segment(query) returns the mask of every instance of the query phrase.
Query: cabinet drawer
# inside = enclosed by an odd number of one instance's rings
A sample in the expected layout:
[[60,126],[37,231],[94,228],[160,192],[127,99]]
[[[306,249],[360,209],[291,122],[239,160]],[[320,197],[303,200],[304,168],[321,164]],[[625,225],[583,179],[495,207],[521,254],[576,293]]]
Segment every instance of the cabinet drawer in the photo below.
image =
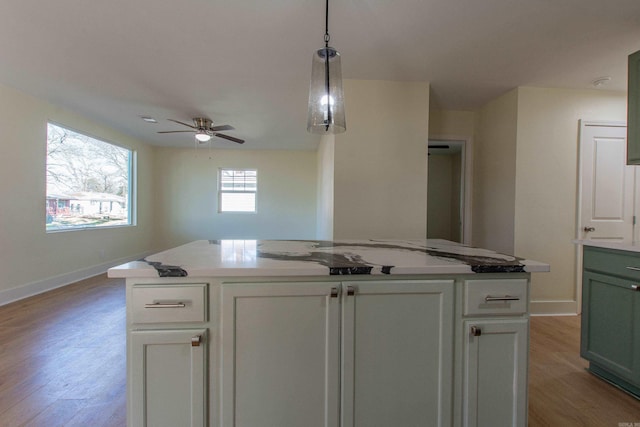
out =
[[526,313],[528,305],[527,292],[527,279],[512,279],[496,280],[484,279],[482,280],[469,280],[464,283],[464,315],[468,316],[477,315],[517,315]]
[[206,322],[207,292],[207,284],[189,284],[187,285],[133,285],[131,293],[131,314],[133,323],[155,323],[178,322]]
[[595,271],[615,276],[628,278],[634,280],[640,280],[640,253],[618,251],[599,248],[588,247],[584,246],[583,268],[590,271]]

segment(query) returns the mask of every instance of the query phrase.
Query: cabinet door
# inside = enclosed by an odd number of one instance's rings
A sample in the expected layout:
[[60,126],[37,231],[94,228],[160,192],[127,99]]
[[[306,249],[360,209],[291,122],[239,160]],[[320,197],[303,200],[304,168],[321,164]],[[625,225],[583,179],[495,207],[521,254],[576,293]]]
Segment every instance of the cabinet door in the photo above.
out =
[[640,292],[634,290],[634,286],[638,286],[637,282],[586,271],[583,275],[583,294],[581,348],[581,356],[624,379],[640,385]]
[[222,287],[222,386],[221,425],[228,427],[337,427],[339,395],[339,283],[269,283],[265,284],[234,284]]
[[627,107],[628,119],[627,121],[628,125],[627,130],[628,134],[627,141],[627,164],[632,165],[636,165],[640,164],[640,76],[640,51],[630,54],[628,60],[628,109]]
[[205,426],[206,414],[206,345],[206,329],[186,329],[184,330],[156,330],[134,331],[130,332],[129,353],[129,392],[128,423],[130,427],[148,426],[152,427]]
[[527,381],[528,359],[528,319],[519,319],[515,320],[497,320],[465,321],[463,329],[466,336],[464,346],[463,425],[469,427],[500,426],[526,426],[527,418]]
[[452,406],[453,320],[453,306],[454,284],[452,280],[428,281],[344,282],[342,296],[343,306],[342,427],[434,426],[450,426]]

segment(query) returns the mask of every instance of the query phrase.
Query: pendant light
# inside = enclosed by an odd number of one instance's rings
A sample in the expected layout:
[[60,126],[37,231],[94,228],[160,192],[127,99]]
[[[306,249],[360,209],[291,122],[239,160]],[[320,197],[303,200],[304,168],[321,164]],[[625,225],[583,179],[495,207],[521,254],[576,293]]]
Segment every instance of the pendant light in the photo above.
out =
[[344,132],[346,128],[342,83],[340,55],[337,50],[329,46],[330,37],[328,31],[328,0],[326,0],[324,47],[314,52],[312,62],[312,71],[309,94],[307,131],[316,134],[336,134]]

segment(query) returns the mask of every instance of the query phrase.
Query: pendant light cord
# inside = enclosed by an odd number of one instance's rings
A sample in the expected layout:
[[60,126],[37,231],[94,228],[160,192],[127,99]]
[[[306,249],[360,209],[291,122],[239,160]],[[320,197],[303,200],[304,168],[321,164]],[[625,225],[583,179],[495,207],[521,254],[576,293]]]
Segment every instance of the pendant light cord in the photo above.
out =
[[325,15],[325,36],[324,34],[325,47],[328,47],[329,39],[330,41],[330,36],[328,30],[328,20],[329,6],[329,2],[330,1],[326,0]]

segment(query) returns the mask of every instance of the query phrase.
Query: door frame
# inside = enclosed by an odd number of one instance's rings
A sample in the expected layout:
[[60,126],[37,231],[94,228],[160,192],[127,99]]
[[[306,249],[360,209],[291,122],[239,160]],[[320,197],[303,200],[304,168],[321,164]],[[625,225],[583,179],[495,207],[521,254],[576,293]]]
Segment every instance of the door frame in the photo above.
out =
[[[583,139],[586,126],[593,126],[626,127],[627,123],[624,121],[612,121],[590,120],[580,119],[578,122],[579,126],[578,139],[578,167],[577,186],[576,209],[576,219],[575,238],[576,242],[582,239],[582,229],[583,225],[582,210],[582,205],[583,187],[582,183],[583,177],[584,148]],[[582,292],[583,244],[575,244],[576,264],[576,282],[575,286],[576,304],[576,310],[577,314],[581,314],[582,308]],[[638,200],[633,200],[634,212],[637,212],[638,204]],[[632,234],[632,241],[635,241],[635,225]]]
[[440,141],[444,142],[453,141],[462,143],[461,161],[462,165],[461,170],[462,177],[461,182],[461,211],[462,223],[461,243],[471,246],[472,240],[472,199],[473,165],[473,149],[472,138],[467,136],[445,135],[430,135],[427,142],[427,146],[430,141]]

